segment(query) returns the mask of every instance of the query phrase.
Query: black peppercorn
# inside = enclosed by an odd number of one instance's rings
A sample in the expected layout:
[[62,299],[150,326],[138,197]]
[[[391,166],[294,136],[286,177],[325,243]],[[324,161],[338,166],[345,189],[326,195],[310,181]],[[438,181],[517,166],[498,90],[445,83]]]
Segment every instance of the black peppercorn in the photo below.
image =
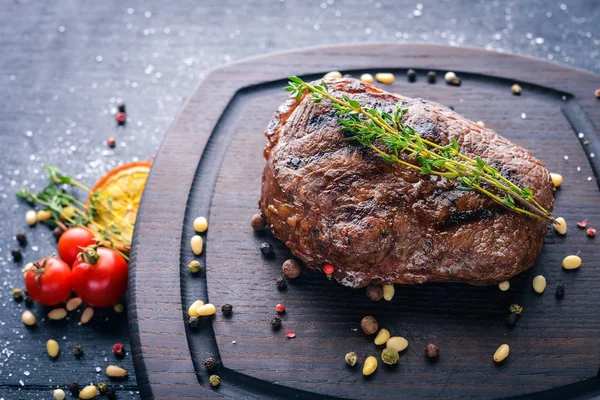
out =
[[20,232],[16,234],[16,239],[18,242],[20,246],[26,246],[27,242],[27,238],[25,233],[24,232]]
[[270,322],[271,325],[274,330],[278,330],[281,326],[281,322],[282,324],[281,318],[277,317],[275,317],[271,319]]
[[200,322],[199,318],[195,317],[190,317],[188,321],[188,323],[191,329],[194,330],[199,328],[200,326]]
[[561,298],[564,296],[565,292],[565,288],[563,284],[559,284],[556,288],[556,297]]
[[21,249],[12,249],[11,252],[12,257],[14,262],[18,262],[22,261],[22,254],[20,250]]
[[77,381],[75,381],[69,385],[69,391],[73,397],[78,397],[81,390],[81,387]]
[[415,82],[417,77],[417,76],[416,72],[412,69],[409,69],[407,72],[407,78],[409,82]]
[[452,110],[456,110],[455,109],[453,105],[448,105],[447,107]]
[[266,242],[262,242],[260,246],[260,250],[264,256],[272,256],[274,255],[274,251],[272,245]]
[[230,304],[227,304],[223,305],[221,310],[224,316],[229,316],[232,314],[233,306]]
[[283,276],[279,276],[276,280],[276,283],[278,290],[285,290],[287,287],[287,283],[284,277]]
[[64,231],[62,228],[57,226],[58,227],[55,227],[53,231],[53,235],[56,241],[58,241],[62,235]]
[[433,84],[435,83],[437,78],[436,73],[435,71],[429,71],[427,74],[427,79],[428,83]]
[[107,388],[105,393],[104,393],[108,400],[115,400],[117,399],[116,392],[114,388]]
[[120,100],[117,104],[118,111],[123,113],[126,112],[126,105],[124,101],[122,100]]
[[78,359],[80,359],[83,355],[83,349],[81,345],[79,344],[78,344],[74,346],[73,351],[74,356]]
[[24,302],[26,306],[27,307],[29,308],[33,306],[33,300],[30,296],[26,295],[24,298]]
[[212,357],[208,357],[204,362],[204,367],[209,371],[214,369],[218,363],[216,359]]
[[518,315],[514,313],[509,313],[505,319],[505,322],[506,326],[511,328],[514,327],[518,319]]

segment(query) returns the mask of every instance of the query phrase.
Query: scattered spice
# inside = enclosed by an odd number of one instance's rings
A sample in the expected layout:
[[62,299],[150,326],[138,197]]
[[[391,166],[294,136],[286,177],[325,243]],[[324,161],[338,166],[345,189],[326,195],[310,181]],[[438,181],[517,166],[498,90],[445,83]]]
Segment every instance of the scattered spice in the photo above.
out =
[[108,400],[116,400],[117,396],[116,395],[116,390],[113,388],[107,388],[105,395],[107,399]]
[[33,306],[33,300],[30,296],[26,295],[24,298],[24,302],[26,306],[27,307],[29,308]]
[[437,344],[430,343],[426,345],[425,350],[425,355],[428,359],[433,360],[438,358],[439,356],[440,348]]
[[124,357],[125,355],[125,348],[123,344],[121,343],[117,343],[112,346],[112,350],[115,355],[120,358]]
[[522,93],[522,89],[520,85],[516,84],[513,84],[511,88],[511,90],[512,94],[516,95],[520,95]]
[[64,232],[64,230],[60,227],[58,226],[53,229],[53,235],[56,241],[58,241]]
[[505,319],[505,323],[507,327],[511,328],[515,326],[517,322],[518,318],[518,315],[514,313],[509,313]]
[[102,382],[98,384],[98,388],[100,392],[101,393],[105,393],[107,389],[107,387],[106,383]]
[[18,288],[14,288],[12,291],[12,295],[15,302],[20,302],[22,301],[24,297],[24,293],[22,289]]
[[230,304],[226,304],[222,306],[221,310],[223,315],[226,316],[231,316],[233,308],[234,307]]
[[209,371],[214,369],[217,365],[217,361],[215,358],[211,357],[209,357],[203,363],[205,368]]
[[282,303],[278,303],[275,308],[277,312],[277,313],[282,314],[286,312],[286,308],[284,304]]
[[436,83],[437,77],[436,72],[434,71],[429,71],[427,74],[427,79],[428,83],[432,84]]
[[81,387],[77,381],[75,381],[69,385],[69,392],[70,392],[72,396],[76,397],[79,396],[80,390],[81,392]]
[[346,364],[352,367],[354,367],[356,364],[358,360],[358,356],[357,356],[356,352],[350,352],[345,355],[345,360]]
[[409,82],[415,82],[417,77],[417,76],[416,72],[412,69],[408,69],[407,74],[407,78]]
[[364,333],[368,335],[372,335],[378,331],[379,327],[377,320],[372,316],[365,316],[361,321],[361,328]]
[[263,255],[270,257],[274,255],[274,251],[272,245],[266,242],[264,242],[260,244],[260,250]]
[[380,301],[383,297],[383,291],[381,285],[369,284],[366,289],[366,294],[369,299],[373,301]]
[[287,287],[287,283],[284,277],[283,276],[279,276],[276,280],[276,285],[278,290],[285,290]]
[[218,387],[220,384],[220,377],[217,375],[211,375],[209,378],[209,382],[212,387]]
[[23,257],[22,258],[22,253],[20,249],[16,248],[11,250],[11,254],[14,262],[18,262],[22,261]]
[[287,259],[282,265],[282,271],[287,278],[293,279],[297,278],[300,275],[301,271],[301,267],[299,263],[295,260],[291,259]]
[[199,272],[201,268],[201,266],[200,262],[196,260],[193,260],[189,262],[188,266],[188,270],[192,273],[194,274]]
[[188,319],[188,323],[190,327],[190,329],[195,330],[199,328],[200,326],[200,321],[198,317],[192,316]]
[[587,229],[586,234],[589,237],[595,237],[596,233],[596,229],[595,229],[592,227],[591,227]]
[[600,88],[599,88],[595,90],[594,94],[596,98],[600,98]]
[[326,277],[330,280],[332,279],[333,273],[335,269],[335,267],[331,264],[325,264],[323,267],[323,271],[326,275]]
[[116,144],[116,139],[113,137],[109,137],[107,140],[107,145],[111,148],[115,148]]
[[118,111],[121,112],[125,113],[126,111],[126,103],[122,100],[120,100],[117,105]]
[[385,348],[382,352],[381,357],[382,361],[386,364],[391,365],[393,365],[397,363],[399,359],[399,355],[397,351],[395,349],[391,348]]
[[587,226],[588,220],[589,219],[584,219],[584,220],[577,222],[577,226],[582,229],[583,229]]
[[281,326],[282,323],[281,318],[277,317],[275,317],[270,320],[271,327],[275,330],[278,330]]
[[292,339],[296,337],[296,336],[295,332],[291,330],[287,330],[286,333],[287,338]]
[[264,229],[266,226],[266,222],[262,215],[258,213],[251,217],[250,223],[252,228],[256,231],[260,231]]
[[117,125],[124,125],[126,122],[126,113],[124,112],[118,112],[115,117],[115,121],[119,124]]
[[76,344],[73,349],[73,353],[75,357],[75,358],[80,359],[83,355],[84,354],[82,346],[80,344]]
[[520,305],[516,304],[513,304],[509,306],[509,312],[519,315],[522,313],[523,309]]
[[560,298],[564,297],[565,293],[565,288],[563,284],[558,284],[556,288],[556,297]]
[[113,306],[113,310],[117,313],[121,313],[124,312],[124,308],[123,304],[119,303],[118,303]]
[[27,238],[25,233],[24,232],[20,232],[16,234],[16,239],[20,246],[26,246],[27,242]]

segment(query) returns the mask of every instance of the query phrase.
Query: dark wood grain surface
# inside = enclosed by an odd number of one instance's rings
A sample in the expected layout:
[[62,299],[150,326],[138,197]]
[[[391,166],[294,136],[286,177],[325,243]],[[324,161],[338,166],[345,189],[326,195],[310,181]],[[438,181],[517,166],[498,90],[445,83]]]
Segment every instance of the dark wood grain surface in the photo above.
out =
[[[262,57],[214,70],[194,94],[163,144],[148,182],[135,238],[132,281],[131,326],[135,330],[134,351],[141,393],[162,399],[196,395],[259,398],[331,396],[347,398],[391,398],[401,391],[404,398],[500,398],[537,393],[538,398],[565,398],[600,393],[599,379],[600,331],[598,246],[574,225],[577,219],[600,220],[600,198],[594,160],[598,149],[599,103],[588,88],[600,85],[600,77],[531,59],[458,48],[382,44],[316,48]],[[307,272],[282,292],[277,291],[274,282],[289,252],[267,232],[254,234],[247,221],[257,208],[262,168],[263,132],[275,109],[286,97],[281,90],[289,73],[313,79],[334,68],[358,76],[364,72],[393,71],[398,78],[387,90],[414,97],[419,96],[450,105],[470,119],[479,120],[527,149],[566,179],[556,196],[555,213],[568,219],[570,231],[566,237],[550,235],[535,268],[513,279],[510,292],[502,293],[495,287],[475,287],[459,284],[429,284],[421,286],[399,286],[393,302],[371,303],[361,290],[349,290],[319,275]],[[382,326],[410,340],[397,368],[382,368],[369,380],[344,365],[343,355],[356,350],[362,358],[381,353],[357,328],[363,315],[374,314]],[[205,276],[191,277],[185,265],[194,257],[189,247],[194,217],[209,216],[210,225],[201,262],[207,267]],[[230,319],[218,314],[193,333],[185,325],[187,306],[199,298],[217,305],[234,304],[234,314]],[[220,357],[223,383],[219,390],[210,390],[202,361],[209,356]],[[432,68],[441,77],[446,70],[455,70],[464,81],[461,87],[447,86],[441,78],[435,86],[425,82],[425,73]],[[503,325],[509,304],[520,303],[526,311],[512,331]],[[576,272],[565,272],[560,266],[563,256],[581,251],[585,266]],[[278,302],[288,306],[282,331],[273,332],[268,325]],[[431,365],[423,358],[423,347],[431,340],[443,348],[439,362]],[[513,350],[508,361],[498,367],[490,358],[500,344],[508,342]],[[544,273],[550,285],[542,297],[531,291],[531,278]],[[257,248],[263,240],[276,246],[276,259],[264,259]],[[564,283],[568,294],[562,301],[553,297],[557,283]],[[416,84],[405,81],[406,68],[416,68],[419,76]],[[523,86],[522,96],[511,95],[510,87],[515,81]],[[298,337],[287,340],[284,330],[293,329]]]

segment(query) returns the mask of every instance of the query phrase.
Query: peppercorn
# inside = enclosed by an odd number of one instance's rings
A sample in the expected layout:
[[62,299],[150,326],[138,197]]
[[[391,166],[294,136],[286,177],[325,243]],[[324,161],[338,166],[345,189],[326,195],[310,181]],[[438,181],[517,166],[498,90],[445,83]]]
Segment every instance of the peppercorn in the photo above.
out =
[[287,278],[293,279],[297,278],[300,275],[301,271],[301,267],[299,263],[295,260],[291,259],[287,259],[282,265],[282,271]]
[[24,297],[24,293],[22,289],[18,288],[14,288],[12,291],[12,295],[15,302],[20,302],[22,301]]
[[558,284],[556,288],[556,297],[560,298],[564,297],[565,293],[565,288],[563,284]]
[[16,234],[16,239],[20,246],[26,246],[27,242],[27,238],[25,233],[24,232],[20,232]]
[[97,386],[100,393],[106,393],[107,387],[106,383],[102,382],[100,382]]
[[281,326],[282,323],[281,318],[277,317],[275,317],[271,319],[270,322],[271,325],[274,330],[278,330]]
[[56,241],[58,241],[62,235],[64,231],[61,227],[58,226],[53,229],[53,235]]
[[596,233],[596,229],[595,229],[592,227],[591,227],[587,229],[586,234],[589,237],[595,237]]
[[26,295],[24,298],[24,302],[25,304],[28,308],[33,306],[33,300],[30,296]]
[[126,105],[124,101],[122,100],[120,100],[117,104],[118,111],[121,112],[125,113],[126,111]]
[[523,309],[520,305],[516,304],[511,304],[509,308],[509,312],[514,313],[518,315],[522,313]]
[[115,355],[120,358],[124,357],[125,355],[125,349],[123,344],[121,343],[117,343],[113,345],[112,350]]
[[208,371],[212,370],[216,367],[218,362],[217,361],[215,358],[211,357],[208,357],[204,362],[204,366]]
[[231,316],[233,308],[234,307],[230,304],[226,304],[222,306],[221,310],[223,314],[223,315],[227,316]]
[[397,363],[399,359],[399,356],[398,351],[392,348],[385,348],[382,352],[381,357],[382,361],[386,364],[391,365],[393,365]]
[[12,249],[11,252],[12,257],[14,262],[18,262],[22,261],[22,254],[19,248],[15,249]]
[[188,320],[188,322],[190,329],[195,330],[199,328],[200,326],[200,321],[198,317],[190,317]]
[[257,213],[251,217],[250,223],[252,227],[255,231],[259,231],[264,229],[266,226],[266,222],[262,215]]
[[275,308],[277,313],[282,314],[284,314],[286,312],[286,308],[284,304],[280,303],[278,303]]
[[119,126],[120,125],[124,125],[126,121],[126,113],[124,112],[118,112],[115,117],[115,119]]
[[426,345],[425,352],[426,357],[431,360],[437,359],[439,357],[439,353],[440,349],[438,345],[431,343],[430,343]]
[[429,71],[427,74],[427,79],[428,83],[432,84],[436,83],[437,76],[435,71]]
[[69,391],[73,397],[78,397],[81,390],[81,387],[77,381],[75,381],[69,385]]
[[200,271],[201,267],[201,266],[200,262],[196,260],[192,260],[188,265],[188,270],[192,273],[196,273]]
[[368,335],[371,335],[377,332],[379,328],[378,322],[377,321],[374,317],[370,316],[365,316],[361,321],[361,328],[364,333]]
[[209,382],[212,387],[216,387],[220,385],[220,377],[216,375],[211,375],[209,378]]
[[412,69],[408,69],[407,74],[407,78],[409,82],[415,82],[417,77],[417,76],[416,72]]
[[448,105],[447,107],[452,110],[456,110],[455,109],[453,105]]
[[284,290],[287,288],[287,284],[285,279],[283,276],[280,276],[276,278],[276,283],[278,290]]
[[107,388],[105,395],[108,400],[115,400],[117,399],[116,392],[114,388]]
[[266,242],[264,242],[260,244],[260,250],[262,254],[268,257],[270,257],[274,255],[274,251],[272,245]]
[[514,313],[509,313],[505,319],[505,322],[506,326],[511,328],[514,327],[518,319],[518,315]]
[[358,356],[357,356],[356,352],[350,352],[345,355],[345,360],[346,364],[352,367],[354,367],[356,364],[358,360]]
[[74,346],[73,350],[74,356],[78,359],[80,359],[83,355],[83,349],[81,345],[79,344],[78,344]]
[[383,291],[381,285],[369,284],[366,289],[366,294],[369,299],[373,301],[379,301],[382,299],[383,295]]
[[107,144],[110,148],[114,148],[116,145],[116,139],[113,137],[109,137],[107,140]]
[[122,313],[124,311],[124,307],[123,304],[119,303],[118,303],[113,306],[113,310],[117,313]]

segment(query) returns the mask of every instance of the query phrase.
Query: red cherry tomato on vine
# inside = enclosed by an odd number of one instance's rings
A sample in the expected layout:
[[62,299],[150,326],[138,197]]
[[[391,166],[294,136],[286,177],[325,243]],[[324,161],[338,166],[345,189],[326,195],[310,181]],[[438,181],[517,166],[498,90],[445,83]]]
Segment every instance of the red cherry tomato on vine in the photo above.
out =
[[71,280],[72,274],[68,265],[60,259],[54,257],[50,257],[36,263],[27,270],[25,274],[25,283],[26,289],[30,297],[36,302],[44,306],[53,306],[63,302],[70,296],[72,289]]
[[128,275],[128,265],[125,259],[117,252],[108,248],[100,247],[95,250],[88,248],[84,251],[83,257],[85,261],[80,258],[77,258],[72,268],[72,276],[73,288],[77,295],[86,303],[92,306],[99,307],[105,307],[113,305],[123,298],[127,289]]
[[85,248],[96,243],[95,235],[88,229],[80,227],[73,227],[66,230],[60,237],[58,244],[58,254],[61,259],[70,266],[72,266],[77,256],[81,251],[80,247]]

